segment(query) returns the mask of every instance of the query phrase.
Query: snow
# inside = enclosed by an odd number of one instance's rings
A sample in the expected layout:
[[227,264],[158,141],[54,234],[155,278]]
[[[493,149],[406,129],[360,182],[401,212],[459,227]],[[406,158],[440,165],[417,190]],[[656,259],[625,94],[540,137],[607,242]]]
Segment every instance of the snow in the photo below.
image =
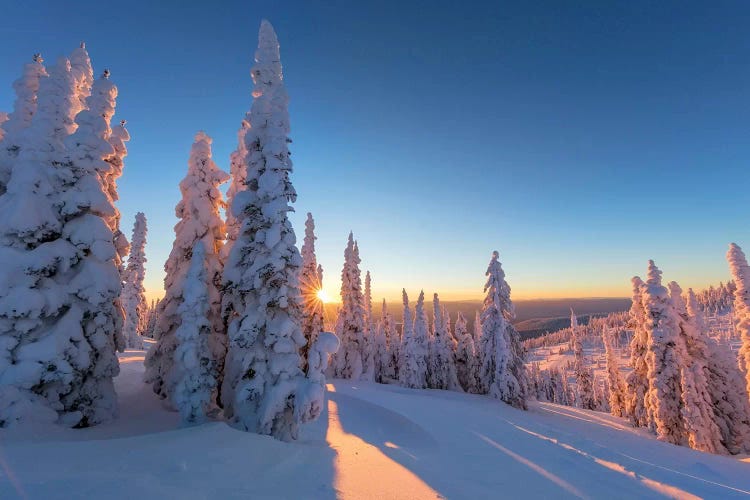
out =
[[216,420],[196,427],[181,428],[178,413],[168,411],[142,381],[144,351],[130,350],[120,355],[121,373],[115,380],[121,411],[119,420],[80,430],[36,426],[33,431],[1,430],[3,470],[0,480],[0,498],[106,498],[110,499],[155,498],[317,498],[496,498],[501,491],[508,497],[584,498],[588,497],[627,498],[740,498],[750,494],[749,466],[739,459],[712,455],[658,441],[631,427],[626,420],[599,413],[546,403],[530,403],[529,411],[521,412],[489,397],[445,391],[406,389],[398,386],[339,380],[329,383],[323,418],[303,428],[299,442],[284,443],[265,436],[238,431]]

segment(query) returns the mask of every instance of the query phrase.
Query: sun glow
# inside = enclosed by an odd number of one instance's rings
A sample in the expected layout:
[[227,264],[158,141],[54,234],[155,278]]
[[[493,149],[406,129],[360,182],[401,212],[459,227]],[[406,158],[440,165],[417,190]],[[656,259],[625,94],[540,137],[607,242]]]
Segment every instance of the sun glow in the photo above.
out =
[[328,294],[324,289],[321,289],[316,292],[317,299],[318,298],[323,304],[332,302],[332,300]]

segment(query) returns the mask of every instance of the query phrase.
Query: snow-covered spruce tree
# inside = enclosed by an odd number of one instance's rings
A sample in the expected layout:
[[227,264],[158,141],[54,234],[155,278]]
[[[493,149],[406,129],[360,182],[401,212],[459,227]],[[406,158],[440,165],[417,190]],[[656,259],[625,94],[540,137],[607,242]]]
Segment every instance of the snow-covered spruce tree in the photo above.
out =
[[[125,143],[130,140],[130,136],[126,126],[126,120],[121,120],[118,126],[113,127],[108,140],[114,149],[114,154],[110,156],[107,160],[109,167],[102,175],[103,181],[106,187],[106,191],[114,203],[119,197],[117,190],[117,179],[122,175],[124,166],[124,159],[127,154],[127,149]],[[121,216],[119,210],[115,207],[114,213],[105,219],[114,235],[118,256],[116,260],[123,276],[124,272],[122,265],[122,261],[128,254],[130,250],[130,245],[120,228],[120,224]],[[109,73],[105,69],[105,75]]]
[[301,249],[302,267],[300,274],[300,290],[303,302],[302,317],[302,331],[306,341],[301,353],[304,371],[306,369],[307,355],[309,349],[315,341],[316,337],[323,329],[323,304],[318,294],[322,287],[322,268],[318,265],[315,250],[315,243],[316,237],[314,233],[315,226],[312,214],[308,212],[305,227],[305,238]]
[[681,396],[682,392],[680,368],[684,362],[680,346],[680,320],[672,305],[667,289],[662,285],[661,272],[650,259],[646,284],[642,290],[642,301],[644,312],[644,327],[648,335],[648,350],[647,355],[649,390],[646,396],[653,416],[655,433],[660,440],[674,444],[685,444],[687,440],[684,426],[681,415]]
[[[365,328],[363,334],[363,350],[362,355],[363,367],[363,371],[361,379],[364,381],[374,381],[376,376],[376,350],[375,327],[372,314],[371,277],[369,271],[366,271],[364,293],[364,299],[365,316],[364,320]],[[355,251],[359,257],[358,245],[355,241]]]
[[394,358],[392,352],[392,346],[398,342],[395,326],[392,316],[388,313],[385,298],[382,302],[381,316],[376,327],[376,336],[375,341],[376,349],[375,353],[376,365],[377,381],[381,383],[389,383],[396,379],[396,370],[394,364]]
[[74,105],[73,114],[76,115],[81,111],[87,108],[87,100],[91,93],[92,87],[94,80],[93,71],[89,55],[85,47],[85,43],[81,42],[80,46],[73,51],[70,57],[71,71],[75,84],[75,94],[77,98],[73,101]]
[[680,367],[680,382],[682,390],[681,396],[682,400],[681,413],[689,446],[694,449],[711,453],[726,453],[727,449],[723,446],[720,431],[714,420],[712,395],[710,395],[706,373],[707,365],[707,347],[688,314],[685,301],[682,295],[682,290],[676,282],[672,281],[668,285],[672,306],[679,317],[680,337],[678,343],[678,348],[683,361]]
[[644,328],[645,314],[642,302],[642,289],[644,284],[641,278],[636,276],[631,279],[632,287],[632,304],[629,312],[630,320],[630,325],[633,331],[633,335],[630,345],[630,363],[632,370],[626,378],[627,391],[626,402],[626,413],[635,427],[649,427],[649,413],[647,406],[646,394],[648,393],[648,366],[647,362],[648,338],[648,331]]
[[219,287],[222,270],[222,264],[219,257],[225,231],[219,212],[224,203],[219,187],[229,176],[219,169],[211,158],[211,138],[202,132],[198,132],[191,149],[186,177],[179,183],[182,197],[174,212],[179,220],[174,229],[175,235],[173,246],[165,266],[166,275],[164,281],[165,295],[159,304],[157,328],[159,334],[156,342],[147,353],[145,362],[146,368],[144,380],[151,384],[155,393],[171,402],[173,398],[174,385],[170,385],[169,381],[174,379],[172,371],[182,369],[176,366],[174,353],[177,346],[176,332],[181,323],[180,307],[184,300],[185,277],[188,271],[194,246],[199,240],[204,243],[208,293],[208,317],[211,327],[211,334],[208,343],[216,371],[214,375],[217,380],[221,379],[224,355],[226,351],[226,341],[220,307],[221,303]]
[[731,454],[750,452],[750,405],[743,377],[737,365],[735,356],[726,344],[721,344],[708,337],[702,311],[693,289],[688,289],[687,312],[690,322],[696,332],[693,349],[704,352],[703,356],[706,360],[704,367],[708,385],[708,392],[712,399],[713,420],[719,429],[723,447]]
[[203,240],[199,239],[195,243],[188,261],[189,266],[182,283],[182,300],[176,311],[180,323],[174,333],[175,342],[173,370],[168,373],[165,385],[172,388],[169,392],[171,403],[178,411],[183,422],[189,424],[205,422],[207,415],[214,409],[212,404],[217,384],[216,362],[209,347],[209,340],[212,336],[210,314],[209,282],[206,265],[207,259]]
[[626,415],[626,386],[619,369],[617,353],[614,346],[614,337],[616,330],[610,329],[602,329],[602,337],[605,350],[607,378],[607,384],[609,389],[608,400],[610,413],[615,416],[622,417]]
[[742,250],[737,244],[731,242],[726,256],[736,288],[734,295],[734,311],[735,327],[742,342],[739,354],[739,365],[746,377],[746,390],[750,394],[750,267]]
[[428,371],[429,375],[429,387],[437,389],[454,390],[462,391],[458,380],[454,358],[456,349],[455,341],[449,331],[449,325],[446,323],[444,315],[440,305],[439,297],[436,292],[433,297],[433,326],[432,347],[430,350],[429,367]]
[[366,315],[359,265],[360,261],[358,254],[355,250],[355,243],[351,231],[344,255],[344,264],[341,275],[342,279],[341,292],[342,302],[336,325],[336,335],[340,338],[341,345],[334,358],[334,372],[336,377],[348,379],[359,380],[363,373],[363,358],[365,321]]
[[578,325],[576,316],[571,308],[571,338],[573,347],[574,359],[574,371],[576,379],[576,383],[577,407],[592,410],[596,410],[596,398],[594,392],[594,386],[593,375],[588,365],[583,348],[583,344],[581,338],[582,332]]
[[477,393],[476,380],[476,368],[478,367],[474,343],[472,335],[468,332],[465,318],[459,310],[456,320],[454,330],[455,336],[458,340],[456,356],[456,367],[457,377],[460,384],[464,391],[471,393]]
[[525,371],[522,348],[519,336],[511,322],[515,315],[510,295],[510,289],[499,261],[499,253],[494,251],[486,273],[488,278],[484,288],[486,294],[480,319],[482,330],[480,349],[482,353],[482,363],[479,378],[482,388],[491,396],[518,408],[526,409],[526,392]]
[[137,349],[143,349],[143,342],[141,336],[144,332],[146,316],[148,308],[143,283],[145,276],[145,251],[147,228],[145,215],[139,211],[135,217],[135,221],[133,229],[131,249],[126,272],[126,278],[121,296],[121,300],[125,313],[125,321],[123,333],[128,348]]
[[87,111],[78,114],[78,130],[72,137],[75,87],[68,60],[62,57],[39,84],[37,109],[28,128],[6,192],[0,199],[0,261],[7,264],[0,267],[0,377],[0,422],[5,426],[24,421],[57,421],[66,426],[85,427],[107,421],[115,416],[118,407],[112,380],[119,370],[115,349],[122,318],[114,303],[120,292],[120,283],[114,260],[113,236],[103,219],[114,209],[97,176],[100,165],[112,151],[106,139],[114,106],[114,87],[102,81],[99,90],[89,98]]
[[407,329],[407,319],[411,324],[411,314],[408,303],[408,298],[404,290],[403,294],[404,304],[404,335],[403,358],[404,362],[401,368],[403,371],[402,384],[407,387],[420,389],[427,388],[428,362],[428,328],[427,319],[424,309],[424,292],[421,290],[415,309],[413,324]]
[[[250,114],[253,127],[246,134],[248,177],[246,189],[236,194],[232,208],[234,217],[240,217],[241,229],[231,250],[224,272],[225,288],[233,299],[231,320],[228,328],[229,341],[222,392],[225,415],[235,427],[285,440],[297,439],[299,424],[318,417],[322,409],[324,389],[320,380],[309,379],[302,373],[299,351],[305,341],[301,328],[302,301],[298,279],[302,259],[295,245],[296,239],[287,215],[297,197],[289,177],[292,167],[288,149],[289,134],[288,98],[283,82],[278,42],[272,26],[265,19],[261,24],[254,66],[251,71],[254,83],[254,99]],[[258,172],[251,176],[251,166]]]
[[48,77],[41,54],[35,54],[31,62],[24,66],[22,76],[12,84],[16,95],[13,110],[7,117],[7,121],[2,124],[3,132],[3,138],[0,144],[0,196],[6,191],[6,186],[9,181],[12,167],[18,156],[24,139],[22,132],[31,125],[32,119],[37,109],[38,92],[41,79]]

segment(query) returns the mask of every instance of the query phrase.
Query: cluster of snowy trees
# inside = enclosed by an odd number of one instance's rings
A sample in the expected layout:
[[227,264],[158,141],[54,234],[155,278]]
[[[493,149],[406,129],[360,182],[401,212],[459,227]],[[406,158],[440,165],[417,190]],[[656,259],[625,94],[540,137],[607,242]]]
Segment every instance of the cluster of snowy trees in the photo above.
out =
[[427,388],[451,390],[490,395],[518,408],[526,408],[527,386],[523,349],[518,333],[513,326],[514,310],[509,288],[499,260],[499,253],[494,252],[486,273],[485,298],[481,313],[477,313],[474,331],[468,332],[466,319],[459,312],[452,326],[449,312],[441,306],[438,294],[434,294],[432,304],[432,321],[428,320],[424,291],[420,292],[415,307],[411,308],[407,292],[403,290],[403,324],[400,332],[384,301],[379,316],[373,315],[370,272],[366,273],[363,291],[361,276],[359,246],[350,233],[344,255],[341,292],[342,302],[335,329],[342,346],[334,356],[327,375],[339,378],[401,384],[405,387],[422,389]]
[[135,253],[125,270],[122,264],[130,246],[120,230],[120,214],[116,207],[118,178],[122,175],[128,135],[124,121],[111,127],[118,92],[107,69],[96,79],[84,43],[68,56],[59,58],[54,65],[45,66],[41,55],[36,54],[13,85],[16,96],[13,112],[3,118],[0,135],[0,257],[0,378],[0,427],[33,421],[55,422],[72,427],[85,427],[110,420],[117,415],[117,401],[112,380],[119,370],[116,351],[138,343],[135,333],[142,329],[143,294],[142,288],[145,236],[145,218],[136,220]]
[[[583,357],[574,326],[572,340],[574,355],[574,384],[570,383],[564,369],[541,370],[536,362],[529,367],[531,386],[538,399],[604,411],[630,420],[634,426],[650,429],[660,440],[712,453],[729,454],[747,453],[750,449],[750,378],[746,368],[750,360],[750,268],[739,246],[731,243],[727,257],[734,282],[696,294],[690,288],[686,294],[674,280],[664,287],[660,270],[650,260],[646,282],[637,276],[632,279],[633,293],[627,328],[631,330],[629,372],[625,378],[621,372],[616,346],[624,331],[618,328],[600,329],[606,362],[606,379],[592,390],[590,382],[591,366]],[[735,328],[741,341],[739,354],[710,336],[705,322],[704,311],[722,314],[732,307],[725,303],[732,296]]]
[[[322,311],[314,293],[319,289],[323,271],[314,260],[314,222],[309,215],[302,255],[297,249],[295,234],[287,217],[297,196],[290,179],[288,96],[283,81],[278,39],[270,23],[262,21],[252,74],[254,84],[252,105],[238,131],[238,145],[230,159],[230,175],[220,170],[212,158],[212,139],[202,131],[196,134],[188,162],[188,172],[180,184],[182,198],[176,207],[175,241],[165,267],[165,295],[148,315],[145,330],[157,340],[147,354],[145,380],[166,403],[180,413],[185,423],[198,423],[220,414],[238,429],[270,435],[283,440],[297,439],[300,424],[316,418],[322,412],[326,365],[339,343],[333,334],[323,332]],[[219,187],[231,179],[226,201]]]

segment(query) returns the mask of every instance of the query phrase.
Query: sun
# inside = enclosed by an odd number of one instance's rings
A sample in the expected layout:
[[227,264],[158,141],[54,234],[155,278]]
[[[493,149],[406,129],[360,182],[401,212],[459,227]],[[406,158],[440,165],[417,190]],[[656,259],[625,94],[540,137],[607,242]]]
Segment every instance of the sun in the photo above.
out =
[[332,300],[324,289],[321,289],[317,291],[316,295],[319,300],[323,303],[330,303]]

